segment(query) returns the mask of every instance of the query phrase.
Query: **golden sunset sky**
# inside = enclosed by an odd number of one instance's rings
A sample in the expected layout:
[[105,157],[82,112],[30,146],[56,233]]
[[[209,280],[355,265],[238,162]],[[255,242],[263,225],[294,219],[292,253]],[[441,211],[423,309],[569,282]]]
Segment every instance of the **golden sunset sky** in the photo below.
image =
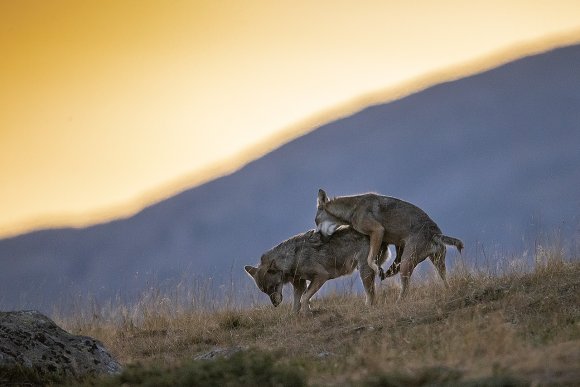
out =
[[143,206],[237,168],[281,144],[332,119],[354,112],[369,104],[387,101],[438,82],[469,74],[530,53],[580,41],[580,1],[491,1],[351,1],[329,0],[288,1],[50,0],[0,0],[0,237],[40,227],[68,225],[78,226],[134,213]]

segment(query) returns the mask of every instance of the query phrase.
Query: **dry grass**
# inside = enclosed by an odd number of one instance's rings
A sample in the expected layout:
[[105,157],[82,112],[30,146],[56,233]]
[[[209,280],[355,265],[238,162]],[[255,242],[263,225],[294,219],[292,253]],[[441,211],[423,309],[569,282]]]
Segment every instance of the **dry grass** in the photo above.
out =
[[402,304],[395,304],[398,287],[382,285],[377,306],[365,307],[362,295],[333,295],[316,299],[312,315],[291,315],[288,301],[278,308],[264,305],[246,309],[231,306],[211,311],[180,307],[160,294],[130,308],[122,306],[61,321],[70,331],[99,338],[124,365],[139,364],[175,368],[197,355],[217,348],[243,347],[255,352],[272,354],[278,363],[302,370],[310,385],[391,385],[456,384],[495,385],[529,383],[572,385],[580,380],[580,262],[566,262],[560,257],[546,257],[537,262],[535,271],[510,270],[499,276],[457,270],[450,275],[450,289],[444,289],[439,280],[413,281],[409,296]]

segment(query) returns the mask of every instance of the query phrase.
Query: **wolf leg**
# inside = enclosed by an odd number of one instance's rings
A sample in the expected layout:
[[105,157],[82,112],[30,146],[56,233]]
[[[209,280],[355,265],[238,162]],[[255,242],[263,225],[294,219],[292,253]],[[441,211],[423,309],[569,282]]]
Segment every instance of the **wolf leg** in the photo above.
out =
[[402,300],[406,295],[408,291],[409,284],[411,275],[414,268],[410,260],[406,260],[401,263],[400,269],[401,275],[401,281],[402,287],[401,292],[397,300],[397,303],[402,301]]
[[294,289],[294,294],[293,313],[297,313],[300,311],[301,307],[301,298],[306,288],[306,280],[301,279],[297,279],[292,282]]
[[443,281],[446,288],[450,288],[446,276],[446,264],[445,266],[446,249],[445,245],[439,244],[435,253],[430,256],[430,258],[434,265],[439,275]]
[[406,246],[401,260],[401,264],[400,268],[401,276],[402,290],[397,302],[401,301],[406,295],[413,270],[418,264],[434,253],[432,245],[430,243],[430,238],[428,239],[424,236],[420,236],[412,240],[414,241]]
[[397,300],[397,303],[401,301],[405,297],[407,293],[411,276],[415,266],[416,245],[407,245],[404,250],[403,254],[401,258],[400,270],[401,276],[401,283],[402,287],[401,292]]
[[383,280],[387,278],[395,275],[399,273],[400,269],[401,258],[404,252],[404,245],[402,244],[398,244],[400,245],[395,245],[396,251],[396,256],[394,260],[388,269],[385,272],[381,267],[380,279]]
[[319,277],[315,277],[310,283],[306,291],[302,296],[300,300],[301,304],[306,304],[310,309],[310,300],[313,295],[319,290],[326,281],[328,279]]
[[365,290],[366,296],[365,305],[374,305],[376,296],[375,287],[375,272],[368,266],[363,264],[363,265],[360,269],[360,274],[363,285]]
[[371,218],[366,218],[356,225],[353,221],[353,226],[355,230],[363,234],[368,235],[370,239],[370,243],[369,252],[367,258],[367,262],[369,267],[373,270],[375,274],[379,274],[379,268],[375,261],[379,254],[381,250],[381,246],[384,232],[384,228],[380,223],[375,220]]

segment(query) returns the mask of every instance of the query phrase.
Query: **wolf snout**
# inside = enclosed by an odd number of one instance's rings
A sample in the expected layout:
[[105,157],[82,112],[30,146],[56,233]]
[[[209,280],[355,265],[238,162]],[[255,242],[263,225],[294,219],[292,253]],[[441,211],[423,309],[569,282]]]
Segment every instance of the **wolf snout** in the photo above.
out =
[[317,226],[316,230],[321,234],[327,237],[331,236],[336,230],[338,226],[338,225],[332,222],[326,221],[320,222]]
[[273,305],[276,307],[281,304],[282,300],[282,294],[280,293],[273,293],[270,295],[270,299]]

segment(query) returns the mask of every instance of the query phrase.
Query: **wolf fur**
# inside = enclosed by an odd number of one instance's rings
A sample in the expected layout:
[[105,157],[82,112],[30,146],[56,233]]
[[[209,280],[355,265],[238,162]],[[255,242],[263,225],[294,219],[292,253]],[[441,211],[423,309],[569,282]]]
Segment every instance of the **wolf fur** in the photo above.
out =
[[423,210],[412,204],[402,200],[372,193],[350,196],[345,196],[329,199],[325,191],[320,188],[317,199],[317,211],[315,219],[317,231],[326,236],[331,236],[341,225],[350,225],[357,231],[370,237],[370,246],[367,257],[367,264],[376,273],[380,272],[379,266],[374,262],[374,258],[379,252],[383,244],[394,244],[397,248],[397,258],[391,267],[381,278],[395,274],[400,270],[401,274],[402,289],[399,297],[399,301],[406,295],[411,275],[417,265],[429,256],[447,287],[445,261],[446,249],[445,245],[454,245],[460,253],[464,247],[463,242],[455,238],[443,235],[439,227]]
[[[375,273],[368,265],[367,258],[369,247],[369,238],[365,235],[360,234],[350,227],[344,227],[337,230],[332,237],[327,238],[313,230],[295,236],[279,244],[262,255],[260,263],[257,267],[245,266],[245,270],[253,279],[260,290],[268,295],[273,305],[278,306],[282,301],[282,288],[284,283],[292,283],[294,290],[294,297],[293,312],[298,313],[305,302],[310,307],[309,302],[311,298],[322,286],[328,280],[350,274],[358,267],[365,291],[367,304],[373,304],[375,300]],[[378,262],[381,266],[391,255],[386,245],[378,253]]]

